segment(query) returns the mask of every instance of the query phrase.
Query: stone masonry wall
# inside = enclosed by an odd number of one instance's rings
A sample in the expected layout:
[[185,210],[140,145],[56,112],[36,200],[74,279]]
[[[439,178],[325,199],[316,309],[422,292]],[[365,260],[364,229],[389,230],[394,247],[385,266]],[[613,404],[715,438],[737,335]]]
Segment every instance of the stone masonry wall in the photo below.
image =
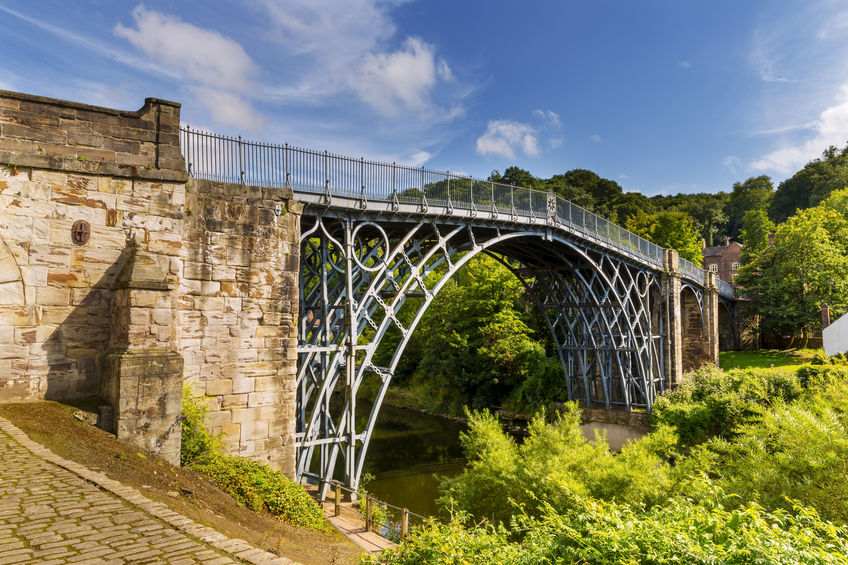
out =
[[292,211],[291,191],[191,180],[187,189],[186,210],[186,228],[183,253],[184,271],[180,286],[179,319],[181,350],[185,359],[185,373],[196,391],[210,397],[210,420],[214,432],[223,432],[225,442],[233,451],[280,466],[280,461],[294,461],[294,416],[297,331],[299,247],[299,207]]
[[710,352],[710,343],[704,334],[702,313],[697,300],[689,291],[683,292],[681,303],[683,328],[682,333],[682,363],[684,372],[699,369],[703,364],[713,361]]
[[[10,258],[1,263],[0,280],[8,290],[0,294],[0,397],[2,401],[81,398],[96,395],[110,333],[112,285],[126,254],[127,240],[134,237],[153,253],[164,271],[180,272],[179,246],[172,245],[182,231],[185,179],[184,164],[178,148],[179,105],[150,98],[139,112],[125,112],[0,91],[0,241],[0,260],[6,249]],[[72,241],[72,226],[78,219],[90,223],[90,240],[79,246]]]
[[[137,112],[126,112],[0,90],[0,402],[91,397],[97,395],[117,353],[132,347],[136,340],[125,340],[112,316],[119,292],[115,281],[136,248],[175,284],[173,309],[165,317],[158,308],[131,310],[124,322],[137,326],[133,333],[154,340],[158,356],[182,356],[185,376],[195,384],[195,393],[212,395],[212,429],[229,434],[225,442],[233,449],[293,473],[294,393],[299,219],[289,194],[248,187],[188,181],[179,147],[179,104],[149,98]],[[90,240],[80,245],[72,240],[72,226],[80,219],[90,224]],[[175,358],[167,366],[175,370],[183,363]]]

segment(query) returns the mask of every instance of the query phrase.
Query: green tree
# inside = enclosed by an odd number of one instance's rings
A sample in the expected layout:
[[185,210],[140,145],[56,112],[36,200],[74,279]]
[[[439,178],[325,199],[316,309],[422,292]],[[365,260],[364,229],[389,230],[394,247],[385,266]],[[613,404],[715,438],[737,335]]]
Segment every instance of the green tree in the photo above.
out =
[[726,233],[728,218],[725,209],[730,196],[726,193],[721,192],[716,194],[696,194],[686,200],[679,209],[693,217],[697,229],[708,246],[715,245],[717,235]]
[[418,359],[414,379],[419,382],[436,383],[453,391],[451,408],[455,410],[464,405],[480,408],[500,405],[509,398],[518,387],[538,371],[547,371],[548,366],[544,346],[537,342],[529,324],[530,316],[524,302],[521,283],[507,268],[490,256],[477,255],[443,287],[426,313],[416,334],[420,340],[412,344],[419,350],[413,353]]
[[835,313],[844,312],[848,301],[848,279],[845,275],[848,270],[848,218],[823,206],[800,211],[776,228],[774,245],[742,267],[737,279],[749,298],[752,310],[762,316],[762,329],[786,334],[807,336],[821,325],[820,312],[822,304],[827,303]]
[[752,210],[768,210],[772,199],[774,195],[773,186],[770,178],[765,175],[749,178],[743,182],[735,182],[725,209],[728,220],[727,235],[733,238],[738,238],[745,212]]
[[769,242],[769,235],[774,232],[775,226],[764,210],[749,210],[744,214],[740,236],[743,243],[743,247],[741,253],[741,261],[744,265],[750,263],[753,259],[759,257],[768,248]]
[[502,175],[496,170],[492,172],[488,180],[508,185],[513,184],[519,187],[539,189],[544,189],[544,182],[531,174],[530,172],[515,166],[511,166],[506,169]]
[[592,197],[595,204],[595,211],[600,214],[610,218],[611,207],[616,198],[622,195],[623,191],[620,185],[614,181],[607,179],[601,177],[592,171],[584,169],[575,169],[567,172],[562,175],[564,183],[570,186],[580,189]]
[[833,146],[824,151],[821,158],[811,161],[791,177],[782,182],[778,187],[769,210],[770,217],[776,222],[783,222],[797,210],[815,206],[826,199],[833,191],[848,187],[848,144],[840,150]]
[[657,211],[651,199],[638,192],[626,192],[618,196],[613,201],[608,207],[611,212],[610,219],[620,225],[624,225],[630,217],[637,215],[641,211],[651,214]]
[[675,211],[662,211],[651,215],[641,211],[627,220],[626,228],[664,247],[677,250],[680,255],[698,265],[702,265],[703,257],[701,245],[692,217],[683,212]]
[[595,200],[593,196],[583,188],[571,185],[567,181],[566,175],[562,174],[557,174],[546,180],[545,183],[546,189],[551,190],[559,196],[575,204],[591,211],[595,209]]

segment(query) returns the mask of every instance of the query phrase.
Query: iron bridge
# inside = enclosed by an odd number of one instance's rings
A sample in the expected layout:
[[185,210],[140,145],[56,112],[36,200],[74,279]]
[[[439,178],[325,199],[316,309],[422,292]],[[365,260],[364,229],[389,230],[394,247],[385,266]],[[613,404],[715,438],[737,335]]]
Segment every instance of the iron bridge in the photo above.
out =
[[[354,489],[358,486],[368,446],[384,395],[413,332],[439,291],[470,260],[481,252],[496,258],[514,274],[543,315],[557,349],[569,397],[593,406],[650,409],[657,394],[668,388],[662,342],[668,322],[663,307],[664,249],[552,193],[424,169],[352,158],[282,145],[249,142],[184,128],[181,143],[191,176],[216,181],[292,189],[295,199],[302,202],[296,432],[296,477],[318,479],[325,487],[330,479],[339,479]],[[694,293],[703,311],[704,271],[681,257],[682,287]],[[735,300],[732,287],[719,281],[719,293],[726,306]],[[358,391],[365,385],[373,397],[360,409]],[[375,355],[381,346],[387,363],[380,365]]]

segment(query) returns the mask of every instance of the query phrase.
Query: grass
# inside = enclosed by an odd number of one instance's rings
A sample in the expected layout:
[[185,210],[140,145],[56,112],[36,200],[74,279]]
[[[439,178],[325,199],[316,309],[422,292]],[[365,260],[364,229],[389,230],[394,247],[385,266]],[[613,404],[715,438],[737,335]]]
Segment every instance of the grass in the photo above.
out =
[[793,369],[800,365],[810,361],[815,354],[817,350],[808,349],[782,350],[775,350],[734,351],[728,351],[720,352],[720,368],[724,370],[736,368],[760,368]]

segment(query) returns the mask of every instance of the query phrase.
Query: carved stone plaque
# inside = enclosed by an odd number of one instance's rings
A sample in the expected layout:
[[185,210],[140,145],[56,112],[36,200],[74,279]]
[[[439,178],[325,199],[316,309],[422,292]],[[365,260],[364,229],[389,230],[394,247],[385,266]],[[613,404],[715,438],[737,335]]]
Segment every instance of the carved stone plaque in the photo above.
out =
[[90,226],[88,222],[83,220],[77,220],[72,227],[72,239],[75,244],[80,245],[87,243],[90,237]]

